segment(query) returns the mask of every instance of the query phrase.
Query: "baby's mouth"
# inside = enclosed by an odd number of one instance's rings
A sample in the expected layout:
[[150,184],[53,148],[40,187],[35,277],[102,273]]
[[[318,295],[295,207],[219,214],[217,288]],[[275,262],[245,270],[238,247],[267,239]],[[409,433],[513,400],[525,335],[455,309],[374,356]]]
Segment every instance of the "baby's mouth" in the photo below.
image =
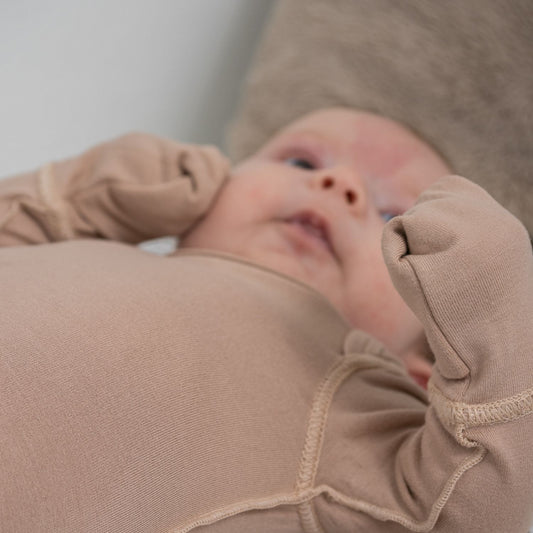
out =
[[323,218],[315,213],[305,211],[292,216],[285,220],[286,223],[295,225],[300,228],[308,235],[322,243],[329,252],[335,255],[331,242],[329,229],[327,221]]

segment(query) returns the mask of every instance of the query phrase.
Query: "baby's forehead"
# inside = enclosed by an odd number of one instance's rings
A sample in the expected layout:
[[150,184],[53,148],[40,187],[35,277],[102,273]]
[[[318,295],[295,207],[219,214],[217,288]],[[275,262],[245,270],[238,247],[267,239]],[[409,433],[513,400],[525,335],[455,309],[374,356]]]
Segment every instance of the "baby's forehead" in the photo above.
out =
[[298,118],[288,124],[280,130],[274,133],[260,149],[259,152],[263,152],[271,148],[286,144],[301,143],[312,143],[314,146],[325,145],[332,142],[337,143],[341,141],[347,142],[356,137],[358,131],[355,113],[349,113],[327,112],[321,111]]
[[367,111],[347,108],[335,107],[316,110],[301,116],[297,117],[275,133],[271,138],[308,130],[323,135],[329,135],[346,134],[357,135],[363,132],[385,134],[408,138],[414,141],[425,143],[426,142],[407,126],[391,118]]
[[355,147],[367,139],[374,143],[389,139],[393,142],[421,142],[410,132],[398,123],[380,116],[366,112],[334,108],[325,110],[319,110],[295,119],[273,135],[264,146],[269,146],[280,143],[303,139],[326,144],[330,142],[348,145],[353,143]]

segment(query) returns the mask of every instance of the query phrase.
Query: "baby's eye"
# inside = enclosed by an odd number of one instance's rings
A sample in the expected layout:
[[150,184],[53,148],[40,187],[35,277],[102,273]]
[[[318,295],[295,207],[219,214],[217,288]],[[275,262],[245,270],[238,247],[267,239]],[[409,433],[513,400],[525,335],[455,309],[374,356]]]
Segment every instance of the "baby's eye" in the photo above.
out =
[[384,213],[380,213],[380,215],[385,222],[387,222],[399,215],[396,213],[382,212]]
[[290,158],[286,158],[284,161],[286,164],[300,168],[306,170],[314,170],[316,167],[314,163],[309,160],[305,158],[299,157],[294,157]]

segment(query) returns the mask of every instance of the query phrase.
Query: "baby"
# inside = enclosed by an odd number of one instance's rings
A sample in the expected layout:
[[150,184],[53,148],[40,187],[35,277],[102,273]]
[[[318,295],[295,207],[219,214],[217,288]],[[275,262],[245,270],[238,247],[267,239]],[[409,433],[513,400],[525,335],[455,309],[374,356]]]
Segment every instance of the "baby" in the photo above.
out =
[[[479,187],[454,175],[436,151],[401,125],[380,116],[344,109],[317,110],[286,127],[256,154],[228,171],[227,160],[212,148],[188,146],[143,135],[125,136],[68,161],[0,182],[0,239],[1,299],[9,313],[0,321],[2,414],[0,521],[8,531],[233,531],[276,532],[524,531],[532,520],[531,457],[533,394],[531,375],[533,259],[524,227]],[[125,244],[168,234],[180,236],[180,249],[169,257],[157,257]],[[64,241],[36,247],[14,245]]]
[[330,109],[313,113],[293,123],[277,135],[256,154],[233,169],[232,178],[223,189],[207,215],[182,241],[182,245],[225,251],[246,258],[303,281],[327,297],[352,325],[373,335],[404,361],[413,377],[423,385],[429,377],[430,367],[422,326],[393,286],[381,253],[381,237],[385,223],[391,218],[406,211],[413,206],[420,193],[439,178],[452,173],[440,156],[428,145],[397,123],[376,115],[342,109]]

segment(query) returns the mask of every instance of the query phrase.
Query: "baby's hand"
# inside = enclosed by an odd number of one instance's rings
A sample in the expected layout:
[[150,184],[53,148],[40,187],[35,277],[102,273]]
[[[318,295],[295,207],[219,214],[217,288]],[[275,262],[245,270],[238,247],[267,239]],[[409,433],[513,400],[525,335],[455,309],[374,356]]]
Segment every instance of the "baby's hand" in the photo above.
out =
[[[73,174],[79,177],[69,181],[66,191],[76,214],[85,221],[89,221],[91,230],[109,239],[132,242],[169,235],[178,235],[184,231],[206,212],[221,185],[229,175],[229,162],[215,147],[181,144],[169,139],[141,133],[130,133],[95,148],[75,159],[81,171]],[[70,193],[73,186],[76,194]]]
[[31,172],[2,181],[0,188],[0,246],[43,243],[78,238],[100,238],[132,243],[168,235],[180,235],[206,213],[220,188],[229,175],[229,161],[214,147],[182,144],[148,134],[132,133],[101,144],[71,159],[47,164],[37,171]]
[[[482,390],[496,386],[501,397],[515,393],[531,386],[533,302],[533,258],[528,234],[524,226],[480,187],[459,176],[447,176],[437,182],[420,196],[415,206],[403,215],[392,220],[385,228],[382,242],[384,256],[392,279],[397,289],[422,322],[436,358],[437,380],[454,380],[458,397],[466,390],[463,378],[468,378],[469,390],[478,402],[484,400]],[[472,385],[481,379],[488,380],[476,394],[472,389]]]

